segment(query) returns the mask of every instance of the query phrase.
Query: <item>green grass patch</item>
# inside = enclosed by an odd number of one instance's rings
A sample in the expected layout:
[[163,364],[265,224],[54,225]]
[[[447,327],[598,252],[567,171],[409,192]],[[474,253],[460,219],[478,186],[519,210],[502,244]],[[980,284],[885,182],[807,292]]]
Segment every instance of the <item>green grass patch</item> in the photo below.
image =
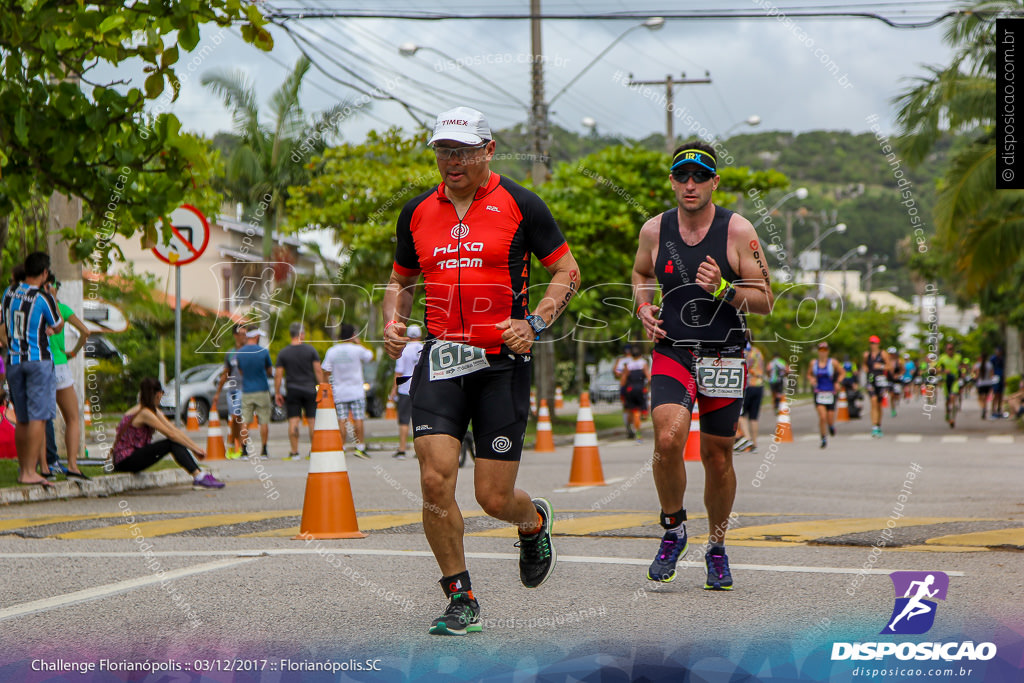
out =
[[[3,458],[0,462],[0,488],[14,487],[21,485],[17,483],[18,464],[17,460]],[[103,466],[81,466],[80,470],[89,477],[94,478],[115,474],[115,472],[107,472]],[[153,471],[178,468],[177,464],[169,455],[145,471]],[[64,481],[63,476],[58,476],[57,481]],[[67,464],[63,460],[62,464]]]

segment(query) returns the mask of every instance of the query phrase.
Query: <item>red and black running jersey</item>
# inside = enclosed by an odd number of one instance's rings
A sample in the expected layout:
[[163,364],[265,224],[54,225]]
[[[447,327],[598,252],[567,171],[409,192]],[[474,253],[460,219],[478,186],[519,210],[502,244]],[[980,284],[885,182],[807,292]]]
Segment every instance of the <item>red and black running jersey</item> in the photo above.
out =
[[398,219],[394,270],[401,275],[411,277],[422,273],[425,285],[426,327],[432,337],[482,347],[489,353],[497,353],[502,345],[501,332],[494,325],[509,318],[522,320],[529,312],[528,288],[530,269],[530,255],[535,254],[544,266],[549,266],[567,253],[569,248],[549,209],[539,197],[507,178],[492,172],[487,183],[479,189],[461,222],[451,201],[446,197],[444,184],[413,199],[405,205]]

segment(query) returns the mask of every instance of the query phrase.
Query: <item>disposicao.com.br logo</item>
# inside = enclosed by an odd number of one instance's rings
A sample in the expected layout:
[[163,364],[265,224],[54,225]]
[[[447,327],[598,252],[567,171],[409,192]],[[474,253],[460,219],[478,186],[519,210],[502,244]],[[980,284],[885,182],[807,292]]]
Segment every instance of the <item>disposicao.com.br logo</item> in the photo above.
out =
[[[891,614],[880,634],[885,635],[914,635],[926,633],[933,625],[937,610],[937,600],[946,600],[950,579],[944,572],[932,571],[919,572],[909,571],[900,571],[889,574],[895,589],[895,603]],[[900,660],[986,661],[995,657],[997,649],[994,643],[986,642],[976,644],[971,641],[958,642],[954,641],[945,643],[929,642],[914,643],[910,642],[834,642],[831,655],[832,660],[879,660],[893,655]]]

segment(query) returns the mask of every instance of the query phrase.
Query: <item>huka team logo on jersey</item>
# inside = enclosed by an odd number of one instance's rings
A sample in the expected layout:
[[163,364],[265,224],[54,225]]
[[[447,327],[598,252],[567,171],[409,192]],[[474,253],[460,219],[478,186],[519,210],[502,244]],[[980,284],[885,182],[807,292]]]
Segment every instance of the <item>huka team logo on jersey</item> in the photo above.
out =
[[468,236],[469,230],[469,226],[465,224],[460,222],[452,228],[451,233],[451,238],[457,240],[462,239]]
[[936,600],[945,600],[949,585],[949,578],[945,573],[937,571],[900,571],[889,574],[894,586],[896,599],[892,613],[886,626],[880,634],[922,634],[930,630],[933,624],[937,608]]

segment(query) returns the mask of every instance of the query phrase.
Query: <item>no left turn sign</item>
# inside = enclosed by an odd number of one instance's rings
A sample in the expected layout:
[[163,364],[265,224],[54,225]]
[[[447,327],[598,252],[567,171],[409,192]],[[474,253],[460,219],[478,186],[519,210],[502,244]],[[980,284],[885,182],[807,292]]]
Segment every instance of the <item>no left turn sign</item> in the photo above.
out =
[[[186,204],[176,209],[170,214],[171,234],[169,243],[161,243],[152,249],[155,256],[166,263],[176,266],[181,266],[197,260],[204,252],[208,244],[210,236],[210,226],[205,216],[194,206]],[[158,230],[162,230],[162,225],[158,225]]]

